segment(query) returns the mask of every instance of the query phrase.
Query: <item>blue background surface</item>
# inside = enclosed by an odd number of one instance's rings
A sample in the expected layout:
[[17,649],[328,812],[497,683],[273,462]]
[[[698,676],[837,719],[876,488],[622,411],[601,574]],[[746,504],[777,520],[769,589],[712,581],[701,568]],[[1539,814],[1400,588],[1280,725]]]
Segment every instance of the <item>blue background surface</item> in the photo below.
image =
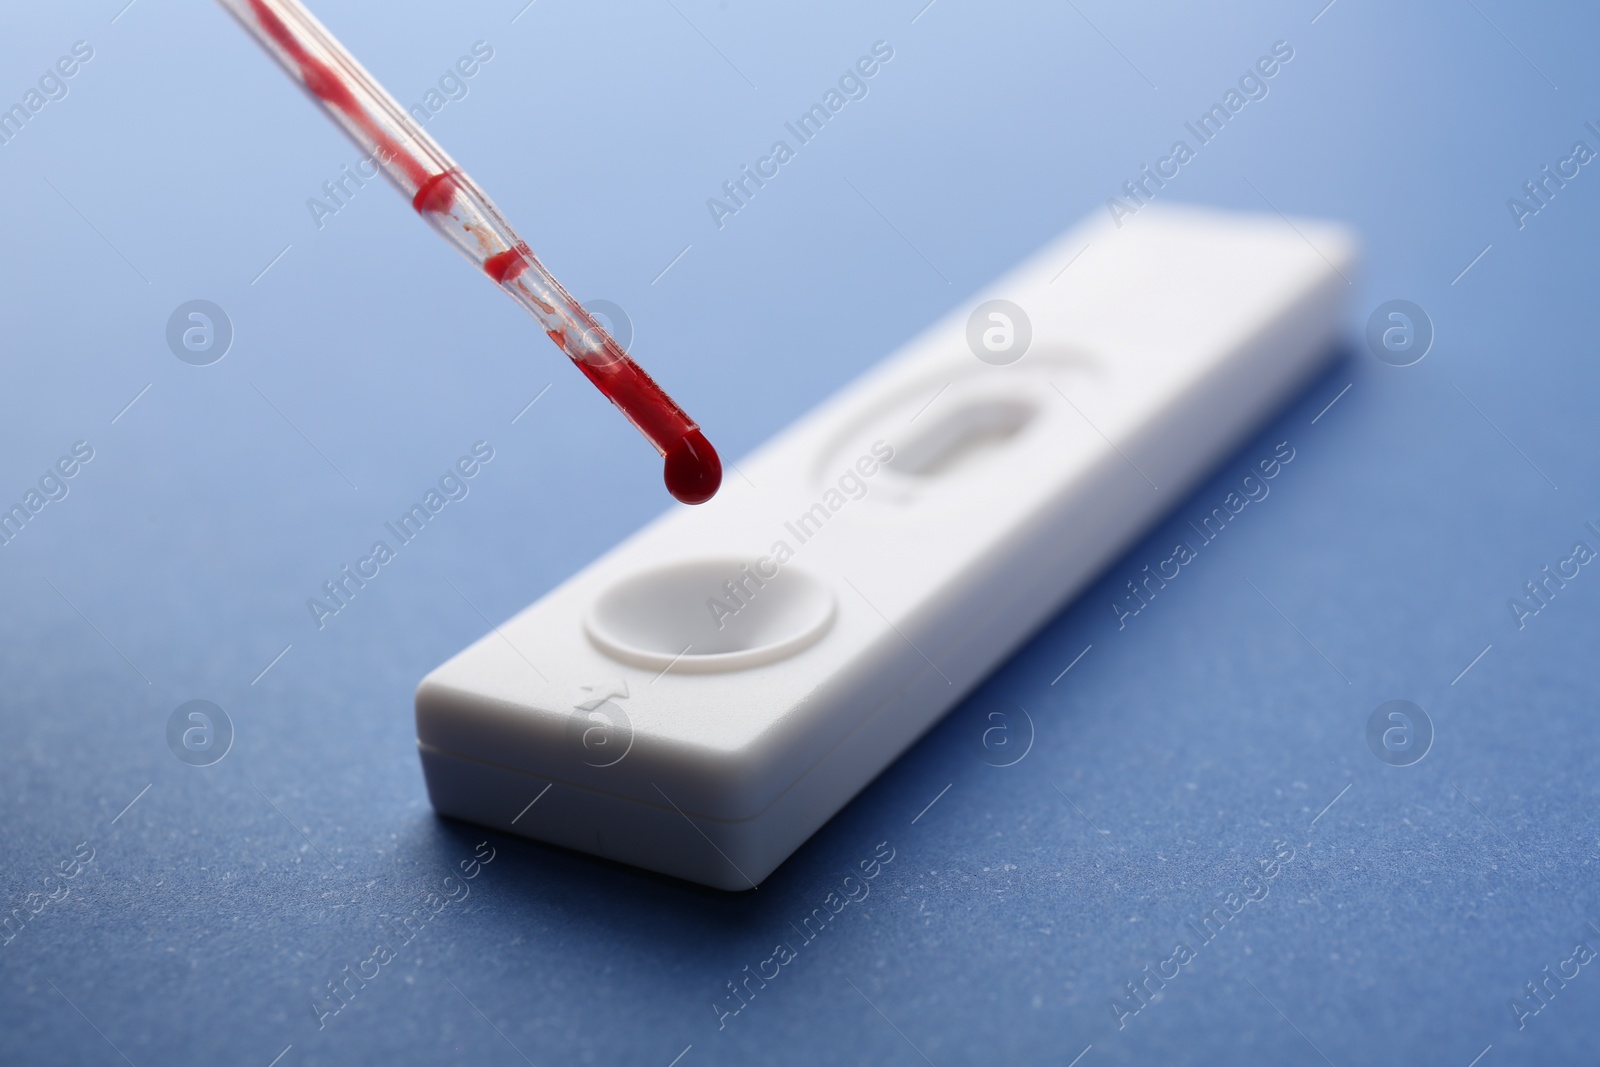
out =
[[[627,308],[638,353],[730,457],[754,446],[1118,190],[1280,39],[1295,57],[1161,197],[1346,220],[1368,241],[1342,360],[755,892],[730,896],[433,817],[415,756],[410,696],[421,675],[644,522],[667,502],[650,451],[511,305],[375,183],[318,229],[305,203],[358,154],[216,6],[167,0],[69,2],[8,9],[0,42],[0,103],[11,104],[77,39],[95,56],[0,152],[5,387],[0,392],[0,502],[11,504],[80,439],[95,456],[0,555],[0,906],[19,909],[81,841],[94,852],[83,872],[0,948],[0,1060],[22,1063],[680,1063],[1037,1063],[1514,1064],[1591,1062],[1600,1019],[1600,973],[1588,965],[1520,1028],[1507,1001],[1600,934],[1595,707],[1600,575],[1587,566],[1520,630],[1506,602],[1599,522],[1595,268],[1600,172],[1589,165],[1519,230],[1505,202],[1600,122],[1594,19],[1575,4],[1472,2],[1016,5],[665,3],[318,4],[322,19],[408,104],[481,39],[495,55],[430,125],[578,296]],[[304,603],[478,439],[496,454],[459,501],[320,632]],[[719,231],[704,204],[879,39],[896,51],[869,89]],[[1119,590],[1284,439],[1297,451],[1272,488],[1124,629],[1108,606]],[[894,861],[723,1028],[710,1006],[886,840]],[[320,1030],[312,1004],[488,838],[495,859]],[[1438,332],[1427,359],[1395,369],[1364,350],[1366,316],[1392,297],[1418,302]],[[197,770],[168,752],[166,718],[188,699],[215,700],[238,731],[228,758]],[[192,297],[221,304],[237,332],[226,359],[197,369],[167,350],[167,316]],[[1437,737],[1421,763],[1391,768],[1367,747],[1368,716],[1397,697],[1425,708]],[[1209,945],[1187,929],[1282,844],[1294,856]],[[1110,1004],[1183,939],[1195,959],[1122,1026]],[[999,711],[1012,749],[982,747]]]

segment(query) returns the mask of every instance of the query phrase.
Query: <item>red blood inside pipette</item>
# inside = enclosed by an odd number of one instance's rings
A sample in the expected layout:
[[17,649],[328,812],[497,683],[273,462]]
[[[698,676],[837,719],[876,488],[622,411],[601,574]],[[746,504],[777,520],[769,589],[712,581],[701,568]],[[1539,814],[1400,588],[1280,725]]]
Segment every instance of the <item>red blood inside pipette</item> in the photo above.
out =
[[456,183],[453,172],[445,171],[433,175],[422,182],[413,197],[412,206],[419,213],[443,213],[448,211],[455,194]]
[[491,255],[484,261],[483,268],[486,274],[499,285],[513,279],[524,271],[529,263],[521,248],[513,248]]
[[[670,494],[687,505],[704,503],[714,496],[721,484],[722,468],[719,456],[699,428],[644,370],[617,349],[613,361],[602,366],[583,359],[573,360],[589,379],[664,455],[664,480]],[[564,350],[563,337],[552,331],[550,337]],[[608,352],[616,343],[612,341],[607,346]]]

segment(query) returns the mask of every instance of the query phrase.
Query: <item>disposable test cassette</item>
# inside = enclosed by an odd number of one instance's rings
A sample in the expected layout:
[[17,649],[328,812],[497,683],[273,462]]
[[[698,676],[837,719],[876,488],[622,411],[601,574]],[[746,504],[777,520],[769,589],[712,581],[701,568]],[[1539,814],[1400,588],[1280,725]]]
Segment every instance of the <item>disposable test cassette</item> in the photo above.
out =
[[416,691],[417,738],[431,800],[440,813],[728,890],[749,889],[760,882],[1190,488],[1331,356],[1357,253],[1354,237],[1337,225],[1150,205],[1117,227],[1103,220],[1080,225],[972,299],[747,458],[711,503],[672,509],[427,676]]

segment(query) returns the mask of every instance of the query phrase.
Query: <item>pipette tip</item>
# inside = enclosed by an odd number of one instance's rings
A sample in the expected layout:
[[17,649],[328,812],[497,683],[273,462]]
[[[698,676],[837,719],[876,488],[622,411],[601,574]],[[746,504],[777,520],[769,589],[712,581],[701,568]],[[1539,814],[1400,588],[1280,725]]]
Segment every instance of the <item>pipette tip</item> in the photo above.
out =
[[670,493],[681,502],[692,505],[706,502],[714,496],[720,486],[722,478],[722,466],[718,454],[700,430],[696,428],[686,433],[664,454],[664,481]]

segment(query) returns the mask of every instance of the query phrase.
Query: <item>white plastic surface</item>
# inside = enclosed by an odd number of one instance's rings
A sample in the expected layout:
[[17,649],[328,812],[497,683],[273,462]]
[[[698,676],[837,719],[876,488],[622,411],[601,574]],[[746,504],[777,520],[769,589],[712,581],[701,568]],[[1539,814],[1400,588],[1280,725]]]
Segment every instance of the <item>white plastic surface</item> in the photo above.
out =
[[[438,812],[730,890],[756,885],[1203,476],[1329,357],[1357,252],[1352,235],[1331,224],[1151,206],[1119,229],[1093,222],[1071,231],[744,460],[710,504],[675,508],[427,676],[416,693],[417,736],[432,801]],[[979,361],[968,342],[968,316],[982,302],[999,297],[1024,309],[1033,335],[1025,356],[1005,366]]]

